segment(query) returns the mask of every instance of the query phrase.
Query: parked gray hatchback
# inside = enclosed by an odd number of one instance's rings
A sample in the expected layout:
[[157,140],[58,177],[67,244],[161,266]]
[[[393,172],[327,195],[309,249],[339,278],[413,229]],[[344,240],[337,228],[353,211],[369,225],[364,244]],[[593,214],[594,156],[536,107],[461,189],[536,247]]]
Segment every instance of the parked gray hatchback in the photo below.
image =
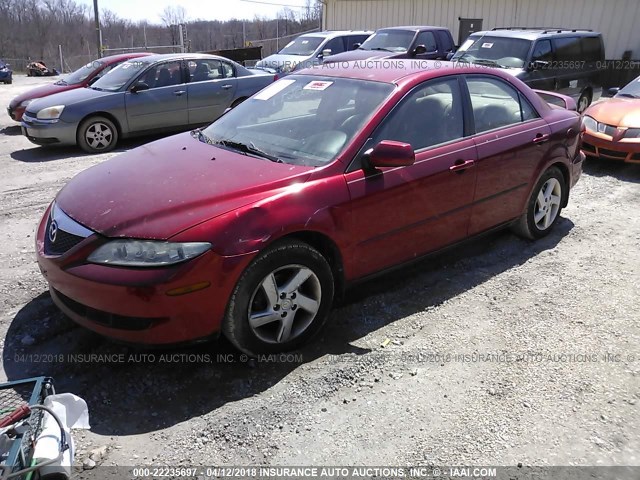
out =
[[583,112],[592,102],[600,97],[602,92],[601,75],[605,67],[604,46],[601,34],[593,31],[576,29],[507,27],[473,33],[459,48],[451,60],[508,69],[518,78],[534,89],[553,91],[573,97],[576,101],[579,112]]
[[38,99],[29,104],[22,120],[23,135],[37,145],[78,145],[87,152],[105,152],[115,148],[119,138],[156,132],[183,130],[210,123],[222,115],[227,108],[233,107],[271,83],[277,78],[274,74],[248,69],[223,57],[201,54],[169,54],[143,57],[130,60],[112,70],[89,87],[60,93]]

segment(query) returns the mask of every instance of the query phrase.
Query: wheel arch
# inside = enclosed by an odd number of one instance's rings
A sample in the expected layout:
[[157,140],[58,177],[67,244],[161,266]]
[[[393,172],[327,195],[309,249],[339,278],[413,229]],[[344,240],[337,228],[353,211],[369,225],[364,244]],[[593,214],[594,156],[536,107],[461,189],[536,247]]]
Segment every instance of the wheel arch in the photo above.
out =
[[569,170],[566,164],[562,162],[556,162],[548,166],[542,173],[542,174],[551,168],[556,167],[561,173],[563,177],[564,182],[563,197],[561,205],[563,208],[567,207],[569,199],[570,185],[570,179],[571,179]]
[[330,265],[334,277],[335,295],[338,300],[343,296],[345,289],[345,280],[343,259],[341,251],[333,239],[321,232],[308,230],[306,231],[298,231],[290,232],[274,241],[272,244],[288,240],[296,240],[301,241],[311,246],[320,252]]

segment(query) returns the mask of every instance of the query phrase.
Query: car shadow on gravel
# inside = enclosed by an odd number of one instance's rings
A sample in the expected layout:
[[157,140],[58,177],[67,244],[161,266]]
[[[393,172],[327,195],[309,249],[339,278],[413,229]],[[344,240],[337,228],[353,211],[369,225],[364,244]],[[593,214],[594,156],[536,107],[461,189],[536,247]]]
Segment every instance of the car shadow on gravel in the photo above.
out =
[[9,380],[45,375],[53,376],[58,391],[75,393],[88,401],[93,432],[104,435],[130,435],[159,430],[211,412],[226,404],[257,395],[275,385],[302,365],[325,355],[365,355],[374,349],[353,347],[352,342],[407,316],[436,306],[556,246],[574,227],[570,220],[562,218],[550,235],[536,242],[527,242],[507,233],[496,233],[352,288],[342,303],[333,312],[328,326],[318,338],[300,351],[285,355],[248,360],[223,339],[191,347],[164,349],[140,349],[114,343],[77,326],[54,306],[48,292],[40,294],[21,309],[13,320],[4,339],[3,366]]
[[0,134],[2,134],[10,136],[18,136],[22,134],[20,125],[13,125],[0,129]]
[[590,158],[585,162],[584,173],[596,177],[613,177],[625,182],[640,183],[640,164],[624,163],[624,162],[591,158]]
[[[31,148],[14,151],[9,155],[12,159],[28,163],[36,163],[84,157],[90,157],[96,154],[90,154],[83,151],[78,147],[43,147],[35,146]],[[149,136],[145,137],[137,137],[120,141],[117,148],[109,153],[122,153],[138,147],[147,143],[163,138],[162,136]]]

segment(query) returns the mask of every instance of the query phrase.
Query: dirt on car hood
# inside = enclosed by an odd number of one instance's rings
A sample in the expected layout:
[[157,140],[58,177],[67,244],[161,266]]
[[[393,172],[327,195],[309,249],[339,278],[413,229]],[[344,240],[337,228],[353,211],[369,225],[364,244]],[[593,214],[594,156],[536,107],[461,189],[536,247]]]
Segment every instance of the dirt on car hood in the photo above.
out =
[[180,232],[207,220],[268,196],[275,190],[306,180],[312,168],[273,162],[220,148],[201,142],[187,132],[145,145],[89,169],[76,176],[61,190],[56,199],[57,205],[71,217],[88,228],[109,237],[121,237],[167,239]]

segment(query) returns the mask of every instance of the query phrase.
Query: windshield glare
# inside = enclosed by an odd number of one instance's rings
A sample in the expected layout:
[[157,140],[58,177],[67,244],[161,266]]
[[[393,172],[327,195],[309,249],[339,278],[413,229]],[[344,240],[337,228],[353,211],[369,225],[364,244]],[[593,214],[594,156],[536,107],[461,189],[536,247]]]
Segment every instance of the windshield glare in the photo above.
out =
[[135,59],[137,60],[130,60],[121,64],[106,74],[94,83],[91,88],[108,91],[118,91],[127,84],[150,64],[142,61]]
[[472,63],[480,63],[484,62],[493,63],[500,67],[523,68],[531,46],[531,40],[505,37],[495,37],[484,35],[480,36],[472,36],[463,43],[451,60],[466,61]]
[[87,64],[62,79],[69,85],[79,84],[95,71],[99,69],[104,65],[102,61],[97,60]]
[[383,49],[391,51],[404,52],[408,50],[415,35],[415,32],[411,31],[395,30],[382,30],[375,33],[370,37],[361,45],[360,49],[370,50]]
[[300,75],[291,75],[270,85],[223,116],[204,130],[205,140],[217,143],[231,142],[244,144],[277,158],[281,162],[300,165],[321,166],[333,161],[393,90],[395,86],[386,83],[340,78]]
[[280,54],[295,55],[308,56],[312,55],[324,39],[324,37],[301,36],[291,42],[278,52]]
[[618,96],[631,96],[635,97],[640,98],[640,76],[639,76],[624,87],[615,95]]

